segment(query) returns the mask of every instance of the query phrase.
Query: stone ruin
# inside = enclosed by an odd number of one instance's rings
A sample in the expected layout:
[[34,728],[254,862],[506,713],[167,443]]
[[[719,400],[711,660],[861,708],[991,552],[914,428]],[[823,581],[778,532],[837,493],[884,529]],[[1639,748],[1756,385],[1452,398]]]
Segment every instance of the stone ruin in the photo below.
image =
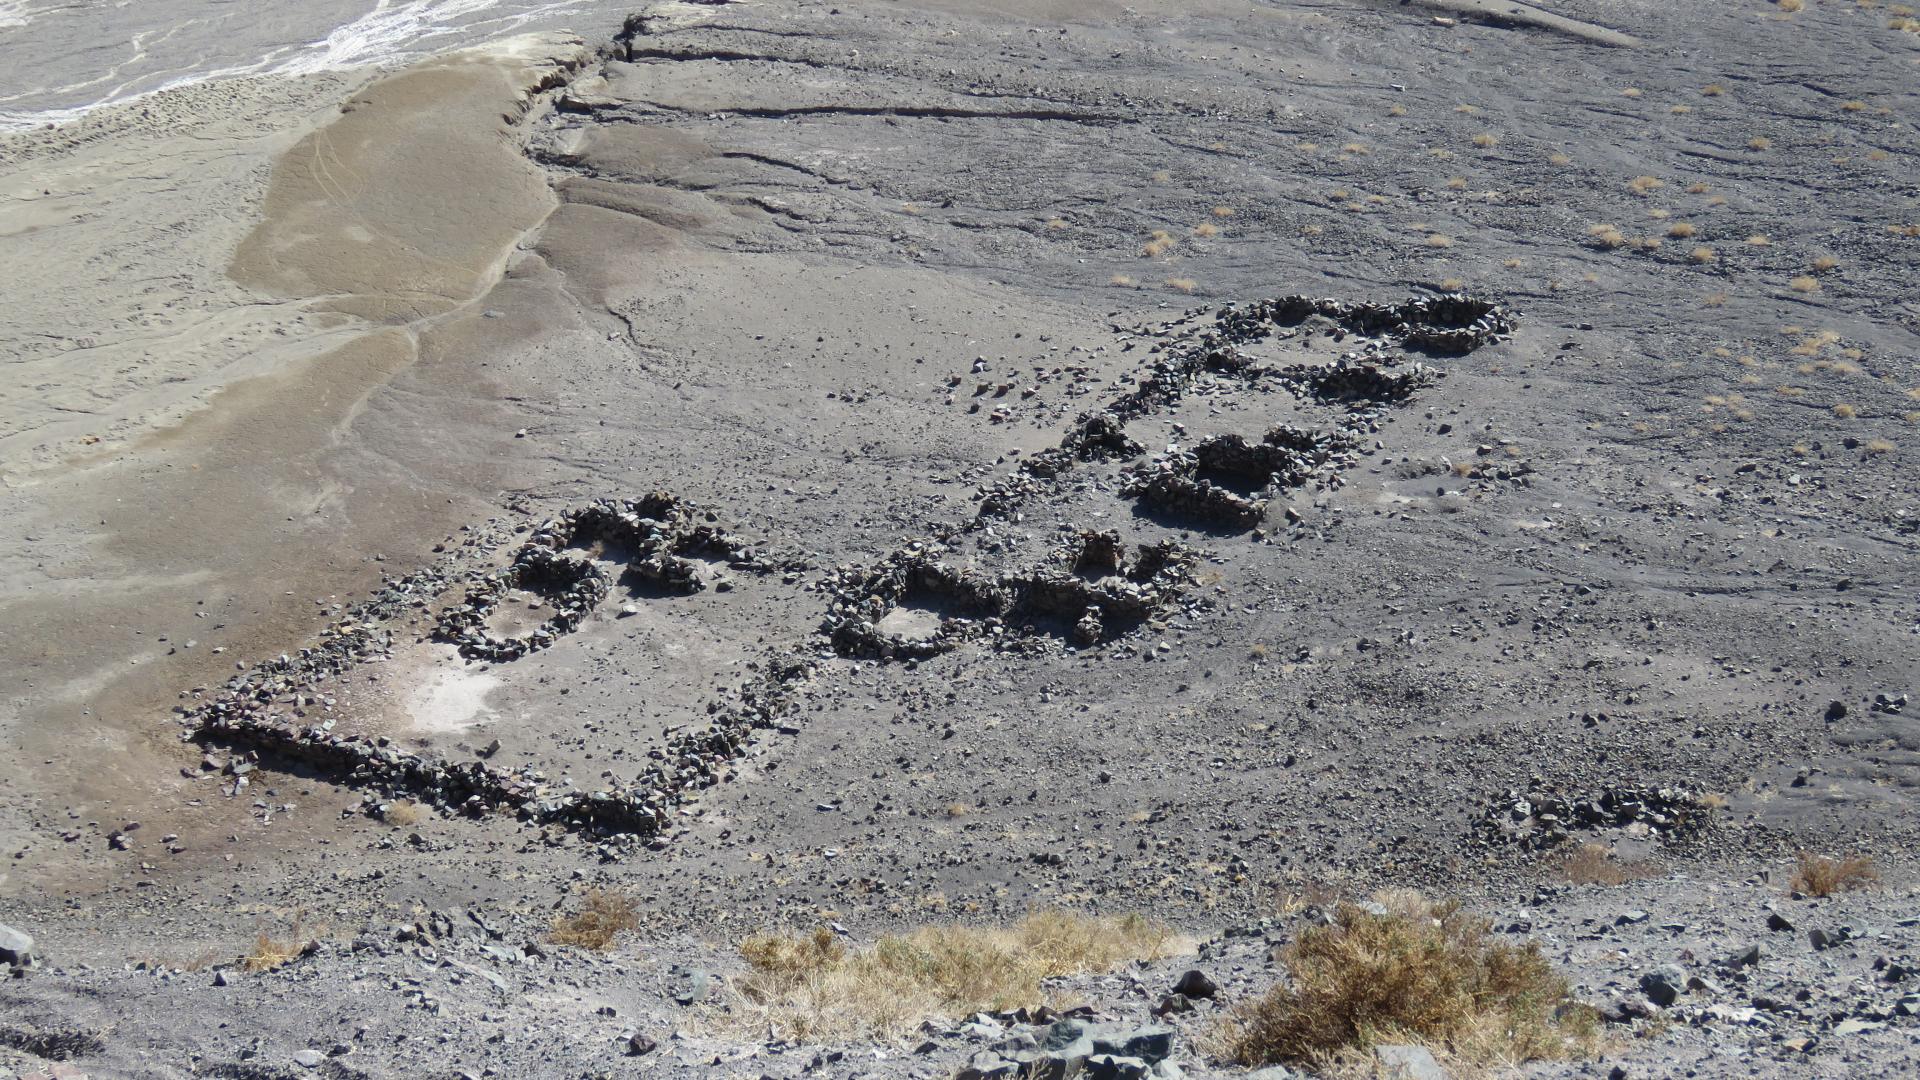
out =
[[[600,547],[607,556],[626,562],[623,578],[679,594],[697,593],[707,587],[690,555],[724,559],[732,569],[765,574],[777,568],[738,537],[707,522],[695,521],[703,514],[669,493],[657,491],[639,500],[600,500],[539,525],[506,567],[481,575],[469,588],[463,601],[444,610],[435,627],[435,639],[456,645],[462,656],[472,660],[509,661],[549,645],[576,628],[609,593],[612,579],[591,558],[566,555],[567,549]],[[554,614],[527,634],[501,638],[487,632],[486,623],[508,593],[516,589],[535,593],[552,606]]]
[[[831,607],[823,628],[836,652],[844,656],[896,661],[928,659],[975,640],[1004,646],[1034,636],[1033,620],[1057,620],[1072,626],[1069,635],[1078,645],[1091,646],[1131,629],[1176,601],[1190,582],[1191,552],[1176,543],[1141,545],[1134,559],[1125,560],[1118,532],[1086,533],[1064,554],[1065,570],[1044,567],[1028,572],[994,576],[944,565],[916,544],[873,569],[843,569],[829,584]],[[878,625],[892,610],[917,598],[946,613],[932,634],[915,636],[887,632]]]

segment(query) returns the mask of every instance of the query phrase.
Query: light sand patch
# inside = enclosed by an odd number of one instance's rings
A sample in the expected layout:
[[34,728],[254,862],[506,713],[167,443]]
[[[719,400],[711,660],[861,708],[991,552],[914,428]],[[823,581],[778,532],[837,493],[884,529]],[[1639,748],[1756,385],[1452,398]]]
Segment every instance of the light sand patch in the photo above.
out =
[[443,668],[427,677],[408,695],[404,708],[411,721],[411,731],[423,734],[456,734],[492,718],[494,714],[486,705],[487,696],[500,682],[498,675],[463,666]]

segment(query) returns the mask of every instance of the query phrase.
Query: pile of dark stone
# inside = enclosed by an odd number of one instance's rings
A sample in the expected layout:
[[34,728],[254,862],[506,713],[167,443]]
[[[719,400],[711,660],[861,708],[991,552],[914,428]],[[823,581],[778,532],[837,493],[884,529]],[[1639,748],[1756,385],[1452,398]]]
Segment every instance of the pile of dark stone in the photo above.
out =
[[[1071,624],[1070,638],[1087,647],[1121,635],[1177,601],[1189,584],[1192,553],[1176,543],[1141,545],[1133,559],[1126,559],[1117,532],[1087,532],[1063,555],[1067,570],[1044,567],[1024,573],[992,575],[944,565],[922,544],[912,544],[875,568],[842,568],[827,582],[831,608],[822,628],[836,652],[843,656],[895,661],[927,659],[977,640],[1005,647],[1034,636],[1049,621]],[[930,635],[911,636],[887,632],[878,626],[886,615],[904,603],[916,602],[947,613]]]
[[1147,1077],[1177,1078],[1182,1072],[1168,1060],[1173,1051],[1173,1030],[1164,1027],[1094,1022],[1082,1019],[1059,1019],[1050,1024],[1013,1033],[990,1048],[977,1053],[958,1075],[958,1080],[1064,1080],[1081,1076],[1092,1080],[1140,1080]]
[[1671,839],[1693,834],[1711,824],[1711,811],[1696,792],[1682,787],[1656,787],[1612,784],[1591,795],[1569,795],[1554,790],[1538,779],[1525,789],[1511,789],[1492,799],[1486,812],[1473,823],[1475,832],[1489,841],[1516,844],[1525,851],[1549,850],[1568,841],[1575,833],[1611,830],[1643,831],[1650,838]]
[[[611,577],[594,560],[565,554],[569,548],[597,548],[627,564],[623,576],[675,593],[690,594],[707,588],[691,555],[724,559],[732,569],[768,574],[777,566],[738,537],[710,523],[714,518],[668,492],[654,492],[639,500],[600,500],[539,525],[506,567],[479,575],[462,602],[443,611],[435,628],[435,639],[454,644],[465,658],[506,662],[548,646],[578,627],[611,590]],[[486,623],[505,597],[515,589],[535,593],[551,606],[554,613],[533,630],[516,636],[497,636],[487,632]]]
[[1235,432],[1203,441],[1190,451],[1173,451],[1129,472],[1121,491],[1165,513],[1240,529],[1250,529],[1260,522],[1275,490],[1299,486],[1319,475],[1330,487],[1338,482],[1339,470],[1350,463],[1359,440],[1344,432],[1316,433],[1283,424],[1270,430],[1260,443],[1251,443]]
[[[451,557],[425,572],[386,582],[379,593],[321,632],[319,644],[263,662],[230,680],[215,697],[183,712],[188,737],[310,767],[338,782],[401,795],[475,816],[506,812],[537,823],[557,823],[614,839],[655,838],[667,829],[671,811],[687,792],[718,783],[726,764],[743,750],[755,730],[778,726],[795,711],[796,685],[812,677],[812,661],[777,653],[752,666],[760,672],[728,702],[711,704],[706,725],[677,734],[663,747],[649,752],[650,764],[634,781],[588,792],[555,787],[531,765],[508,771],[479,762],[432,761],[398,746],[385,736],[337,733],[332,718],[306,724],[273,708],[276,703],[322,701],[313,691],[323,682],[365,661],[389,656],[394,633],[389,625],[412,609],[425,607],[450,587],[455,560]],[[541,628],[554,635],[574,628],[606,593],[606,575],[587,561],[562,554],[570,546],[599,545],[614,555],[639,554],[629,565],[655,560],[642,574],[649,580],[689,582],[682,588],[702,587],[697,574],[660,574],[657,569],[694,554],[725,558],[732,568],[762,573],[800,565],[793,559],[775,562],[712,523],[712,517],[664,492],[638,500],[601,500],[535,527],[506,570],[476,575],[456,620],[440,619],[435,632],[461,645],[472,640],[451,629],[484,612],[510,587],[537,589],[563,610]],[[504,647],[484,654],[497,659],[525,653],[484,637],[481,644]],[[551,640],[530,635],[517,644],[536,648]]]
[[[1343,443],[1375,429],[1379,415],[1440,375],[1418,363],[1406,364],[1386,350],[1416,348],[1431,352],[1468,353],[1513,332],[1514,316],[1491,302],[1453,293],[1386,306],[1293,295],[1244,305],[1229,304],[1213,310],[1211,324],[1200,321],[1209,309],[1197,309],[1156,328],[1151,363],[1129,390],[1079,420],[1056,447],[1030,457],[1015,474],[981,488],[974,527],[1013,515],[1050,482],[1085,461],[1138,458],[1145,450],[1125,434],[1126,424],[1177,404],[1204,376],[1224,376],[1257,388],[1285,389],[1325,402],[1346,404],[1349,413],[1338,431],[1308,438]],[[1263,501],[1191,473],[1188,462],[1161,461],[1134,470],[1133,491],[1161,508],[1248,529],[1260,519]],[[1270,337],[1278,328],[1298,326],[1314,316],[1333,321],[1341,338],[1348,332],[1374,337],[1363,350],[1342,357],[1332,365],[1302,364],[1279,366],[1262,363],[1239,348]]]

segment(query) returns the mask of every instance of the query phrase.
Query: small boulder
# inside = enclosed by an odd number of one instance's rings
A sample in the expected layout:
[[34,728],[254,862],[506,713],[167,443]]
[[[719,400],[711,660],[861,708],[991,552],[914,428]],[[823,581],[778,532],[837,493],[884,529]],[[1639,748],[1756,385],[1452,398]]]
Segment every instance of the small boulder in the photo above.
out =
[[1394,1080],[1449,1080],[1449,1074],[1437,1062],[1426,1048],[1412,1045],[1385,1045],[1375,1047],[1374,1054],[1382,1076]]
[[1211,999],[1217,994],[1218,986],[1211,978],[1199,969],[1190,969],[1184,973],[1174,985],[1173,992],[1188,998]]
[[33,938],[27,933],[0,923],[0,964],[18,968],[27,968],[33,966],[37,958]]

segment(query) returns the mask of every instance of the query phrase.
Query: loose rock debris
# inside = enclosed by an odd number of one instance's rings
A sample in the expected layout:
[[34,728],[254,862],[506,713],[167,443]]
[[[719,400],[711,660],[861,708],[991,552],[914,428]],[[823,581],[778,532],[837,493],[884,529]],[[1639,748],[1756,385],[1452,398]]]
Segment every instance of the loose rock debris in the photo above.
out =
[[[1058,639],[1082,648],[1115,641],[1183,600],[1199,553],[1175,541],[1138,545],[1131,559],[1119,530],[1083,530],[1046,565],[993,573],[942,559],[952,540],[1021,513],[1027,502],[1053,494],[1075,468],[1139,459],[1146,449],[1126,433],[1127,424],[1175,405],[1205,377],[1229,377],[1253,389],[1346,406],[1333,431],[1273,426],[1257,444],[1231,433],[1120,470],[1120,490],[1163,512],[1243,530],[1259,525],[1272,492],[1313,482],[1333,488],[1383,415],[1441,374],[1400,352],[1465,353],[1512,332],[1513,316],[1488,301],[1452,294],[1389,306],[1295,297],[1191,311],[1157,329],[1152,361],[1127,392],[1078,420],[1058,444],[978,491],[979,512],[966,523],[936,526],[872,566],[838,566],[822,586],[830,607],[816,639],[772,648],[729,703],[711,705],[705,725],[676,732],[637,779],[586,792],[555,785],[537,769],[427,760],[381,735],[336,734],[332,719],[309,725],[272,707],[289,699],[300,705],[327,679],[391,651],[394,621],[411,609],[428,607],[465,579],[466,592],[438,614],[432,636],[471,661],[512,662],[576,630],[612,592],[614,564],[627,582],[676,595],[708,588],[697,558],[723,562],[733,571],[795,582],[812,564],[801,554],[774,556],[718,525],[717,515],[666,491],[634,500],[600,499],[534,527],[503,568],[465,570],[458,555],[388,585],[296,654],[278,656],[234,677],[215,697],[184,711],[186,737],[299,761],[337,782],[369,788],[368,808],[378,813],[384,795],[404,794],[475,816],[502,812],[600,835],[613,850],[662,839],[674,808],[690,793],[713,784],[762,729],[792,726],[798,689],[831,657],[911,662],[969,645],[1032,650]],[[1329,321],[1336,339],[1366,337],[1332,364],[1265,365],[1241,349],[1314,318]],[[487,620],[514,590],[533,593],[553,614],[517,636],[492,633]],[[923,636],[881,629],[881,620],[904,603],[939,613],[938,625]],[[506,527],[496,522],[479,548],[496,549]]]

